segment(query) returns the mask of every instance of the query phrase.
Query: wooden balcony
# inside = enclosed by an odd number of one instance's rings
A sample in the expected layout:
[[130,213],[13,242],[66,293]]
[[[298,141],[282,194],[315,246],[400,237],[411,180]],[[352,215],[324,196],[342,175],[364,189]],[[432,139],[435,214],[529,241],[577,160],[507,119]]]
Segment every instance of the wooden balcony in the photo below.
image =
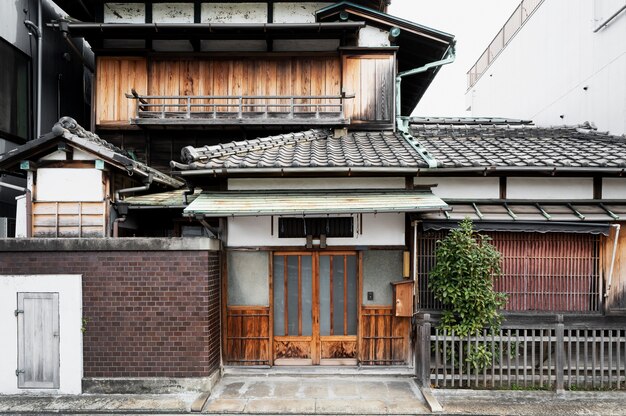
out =
[[131,124],[141,126],[177,126],[224,125],[305,125],[314,126],[347,125],[351,121],[344,115],[344,100],[355,97],[322,95],[318,96],[232,96],[226,95],[192,96],[138,95],[134,90],[132,94],[126,94],[127,99],[136,100],[134,117],[130,119]]

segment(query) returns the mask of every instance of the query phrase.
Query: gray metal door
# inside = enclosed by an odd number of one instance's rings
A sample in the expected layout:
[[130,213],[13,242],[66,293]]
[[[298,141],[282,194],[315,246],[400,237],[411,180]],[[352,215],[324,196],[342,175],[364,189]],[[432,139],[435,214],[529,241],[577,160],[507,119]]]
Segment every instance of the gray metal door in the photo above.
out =
[[18,321],[18,368],[16,372],[18,379],[18,388],[59,388],[59,293],[38,293],[20,292],[18,296],[18,303],[16,314]]

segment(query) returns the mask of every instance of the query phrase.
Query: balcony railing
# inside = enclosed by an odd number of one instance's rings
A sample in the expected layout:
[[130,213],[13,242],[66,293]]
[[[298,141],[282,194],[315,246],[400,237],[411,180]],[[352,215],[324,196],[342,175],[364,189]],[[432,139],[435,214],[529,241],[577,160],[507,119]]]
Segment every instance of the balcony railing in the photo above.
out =
[[344,101],[354,97],[342,96],[237,96],[186,96],[140,95],[133,91],[133,94],[126,94],[126,98],[136,100],[135,118],[131,119],[131,123],[137,125],[227,125],[231,124],[266,125],[293,125],[297,124],[318,125],[341,125],[350,123],[344,112]]
[[468,80],[468,89],[472,87],[484,73],[489,66],[517,33],[538,7],[542,4],[544,0],[522,0],[518,6],[498,33],[471,69],[467,72]]

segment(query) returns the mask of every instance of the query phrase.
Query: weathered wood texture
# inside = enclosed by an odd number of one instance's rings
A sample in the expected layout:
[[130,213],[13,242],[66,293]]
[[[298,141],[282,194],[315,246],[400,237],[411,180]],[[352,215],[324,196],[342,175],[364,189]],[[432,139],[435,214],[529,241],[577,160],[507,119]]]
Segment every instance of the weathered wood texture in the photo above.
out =
[[610,276],[616,230],[613,226],[611,230],[609,237],[603,239],[603,254],[602,259],[603,261],[602,268],[606,284],[608,284],[610,279],[610,287],[607,287],[606,310],[610,313],[618,312],[622,313],[626,312],[626,223],[622,222],[615,250],[615,260],[613,265],[612,276]]
[[270,365],[269,307],[263,306],[227,306],[226,343],[225,341],[226,349],[224,359],[227,364],[234,365]]
[[364,55],[360,56],[345,56],[343,62],[343,75],[344,91],[349,95],[354,93],[355,99],[346,101],[346,117],[350,117],[352,121],[366,121],[391,122],[393,118],[394,94],[394,60],[393,55]]
[[118,121],[128,122],[135,113],[135,102],[126,98],[124,93],[130,93],[132,88],[139,92],[147,90],[147,64],[145,58],[135,57],[99,57],[97,61],[96,76],[96,124]]
[[[142,58],[116,57],[99,57],[97,69],[97,92],[96,125],[108,122],[127,122],[130,118],[135,117],[136,101],[125,97],[133,88],[141,95],[153,95],[176,96],[182,95],[203,96],[230,96],[319,95],[328,95],[337,96],[341,95],[341,80],[340,61],[338,57],[302,57],[215,59],[186,59],[174,60],[156,59],[149,62]],[[219,112],[232,111],[232,107],[216,107]],[[235,99],[222,99],[224,104],[237,104]],[[277,99],[272,104],[290,104],[285,100]],[[169,107],[164,111],[180,111],[180,107]],[[312,111],[307,106],[297,108],[302,112]],[[193,101],[197,104],[210,104],[200,101]],[[151,103],[159,103],[159,100],[151,100]],[[191,110],[201,110],[200,106]],[[249,111],[256,110],[252,106]],[[328,110],[335,111],[336,107]]]
[[33,232],[32,233],[33,237],[105,237],[105,217],[106,207],[104,202],[33,202],[32,221]]
[[348,358],[353,359],[357,359],[357,337],[320,337],[321,351],[321,359],[343,359]]
[[17,315],[18,319],[18,387],[23,388],[59,388],[59,374],[60,369],[59,352],[59,293],[18,293]]
[[360,360],[363,365],[404,365],[408,364],[410,339],[410,318],[394,317],[392,306],[363,306],[361,311],[362,315],[361,326]]
[[274,337],[274,359],[312,359],[312,337],[290,337]]

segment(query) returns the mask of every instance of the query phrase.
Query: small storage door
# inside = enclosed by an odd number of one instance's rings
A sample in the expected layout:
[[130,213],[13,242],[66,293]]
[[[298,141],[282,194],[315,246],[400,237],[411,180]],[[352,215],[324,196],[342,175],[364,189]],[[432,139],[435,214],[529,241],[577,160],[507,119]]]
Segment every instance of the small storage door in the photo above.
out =
[[17,326],[18,334],[18,388],[59,388],[59,298],[58,293],[29,293],[23,292],[18,294],[18,304],[16,312],[18,322]]

